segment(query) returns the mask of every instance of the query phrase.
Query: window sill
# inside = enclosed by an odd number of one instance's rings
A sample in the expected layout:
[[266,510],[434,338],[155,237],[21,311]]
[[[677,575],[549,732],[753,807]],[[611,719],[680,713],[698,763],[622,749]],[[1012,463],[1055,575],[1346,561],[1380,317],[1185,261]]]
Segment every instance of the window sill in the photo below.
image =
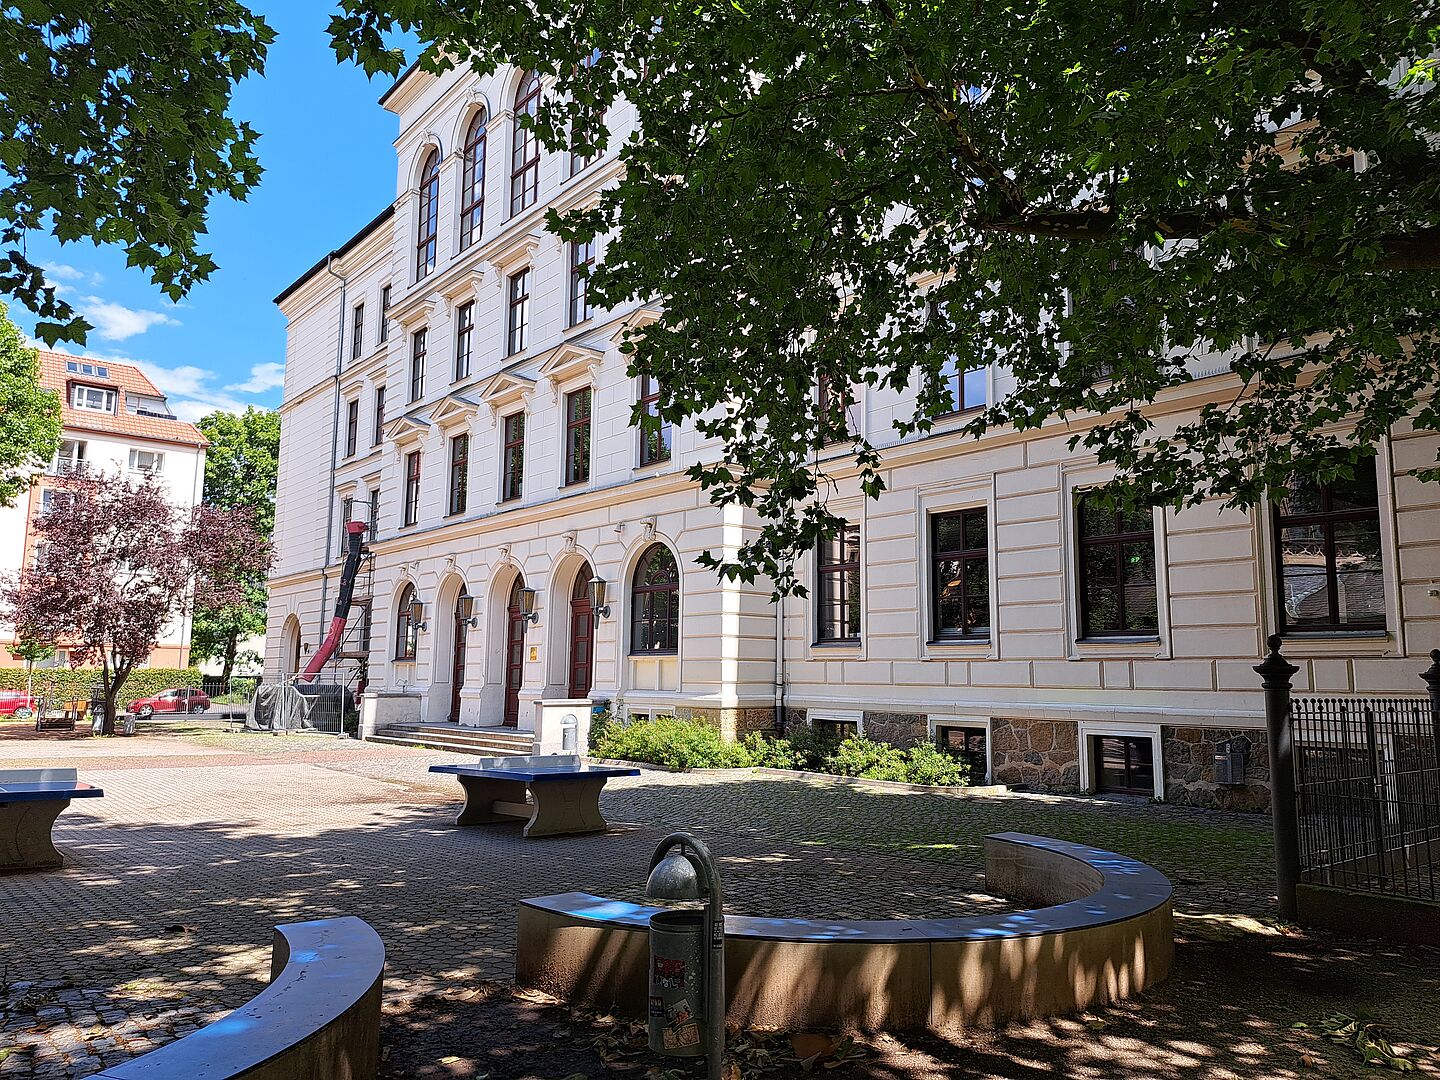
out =
[[843,639],[839,640],[825,640],[812,642],[810,648],[813,650],[828,651],[851,652],[858,653],[862,647],[862,639]]
[[1393,653],[1395,646],[1395,636],[1387,630],[1383,631],[1304,632],[1292,632],[1281,635],[1282,651],[1285,655],[1300,658],[1348,658],[1358,656],[1376,657]]
[[1134,657],[1158,657],[1162,646],[1162,639],[1157,635],[1096,637],[1075,640],[1070,660],[1109,656]]
[[662,659],[678,656],[678,649],[676,650],[655,650],[640,652],[629,652],[628,657],[633,660],[648,659]]
[[657,471],[662,467],[671,464],[672,458],[666,457],[651,461],[639,463],[632,471],[635,472],[652,472]]
[[958,656],[966,656],[989,655],[993,646],[993,640],[987,637],[968,640],[956,639],[938,639],[925,642],[926,659],[941,659]]

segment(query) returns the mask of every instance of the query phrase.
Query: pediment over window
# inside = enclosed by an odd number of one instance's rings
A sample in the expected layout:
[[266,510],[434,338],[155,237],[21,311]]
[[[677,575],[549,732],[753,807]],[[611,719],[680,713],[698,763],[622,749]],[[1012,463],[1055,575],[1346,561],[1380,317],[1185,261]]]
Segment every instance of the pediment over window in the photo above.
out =
[[421,440],[432,428],[431,422],[414,413],[398,418],[388,423],[385,428],[386,439],[398,448]]
[[534,261],[543,239],[543,234],[529,231],[482,254],[482,258],[501,271],[514,267],[521,267]]
[[657,306],[644,306],[634,310],[623,318],[622,324],[625,328],[633,330],[641,329],[658,321],[662,313],[661,309]]
[[446,428],[463,423],[478,413],[480,402],[472,396],[453,393],[438,401],[429,414],[429,421],[438,427]]
[[603,360],[604,350],[598,347],[574,342],[566,342],[542,356],[539,370],[540,376],[557,386],[578,377],[586,375],[598,368]]
[[492,284],[498,280],[498,275],[493,268],[482,265],[475,265],[457,275],[444,283],[439,291],[455,308],[465,302],[478,296],[481,290],[488,282]]
[[473,392],[478,394],[480,401],[494,410],[498,410],[527,398],[534,389],[536,384],[535,380],[515,373],[502,371],[484,382]]
[[440,307],[440,301],[433,297],[416,296],[392,305],[390,312],[391,317],[409,332],[424,326],[436,316]]

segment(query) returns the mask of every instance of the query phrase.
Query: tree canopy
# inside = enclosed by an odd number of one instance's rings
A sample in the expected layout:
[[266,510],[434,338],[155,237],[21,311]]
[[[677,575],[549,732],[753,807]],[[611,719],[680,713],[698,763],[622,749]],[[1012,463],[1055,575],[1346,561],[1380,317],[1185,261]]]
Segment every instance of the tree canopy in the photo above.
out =
[[228,114],[233,87],[248,74],[261,72],[273,30],[237,0],[45,0],[22,0],[0,7],[0,290],[39,316],[35,334],[47,342],[84,341],[89,325],[44,279],[44,269],[26,255],[27,235],[50,230],[62,243],[84,240],[122,246],[131,265],[149,271],[154,283],[176,301],[216,266],[200,246],[209,204],[217,194],[240,199],[259,181],[260,169],[254,153],[255,131]]
[[0,506],[11,506],[20,494],[28,490],[34,473],[57,452],[61,427],[61,406],[58,394],[41,386],[38,354],[35,349],[26,347],[19,329],[8,319],[4,305],[0,305],[0,418]]
[[[662,415],[724,441],[724,462],[692,470],[714,499],[754,506],[767,527],[720,569],[746,579],[762,573],[791,589],[793,557],[835,527],[817,454],[846,435],[843,392],[816,393],[817,385],[917,388],[918,408],[897,426],[923,432],[948,408],[945,374],[990,365],[1014,374],[1014,390],[964,420],[970,435],[1041,428],[1071,433],[1078,449],[1114,465],[1129,500],[1183,506],[1214,498],[1246,507],[1297,470],[1324,478],[1343,474],[1397,422],[1440,428],[1433,396],[1440,370],[1440,96],[1434,87],[1440,23],[1435,7],[1402,0],[1166,4],[1035,0],[1015,6],[952,0],[754,0],[710,5],[658,0],[456,0],[347,0],[330,26],[338,54],[373,72],[399,72],[406,58],[385,43],[396,29],[418,36],[427,70],[509,63],[540,70],[555,82],[535,124],[549,146],[594,147],[603,109],[622,98],[635,107],[642,135],[620,149],[626,172],[595,207],[550,220],[564,236],[612,235],[589,287],[602,304],[634,299],[659,306],[660,319],[629,337],[633,369],[659,378]],[[1220,357],[1235,378],[1197,413],[1159,418],[1154,406],[1196,378],[1196,357]],[[885,482],[874,431],[854,446],[862,489],[876,494]]]
[[[197,425],[210,443],[207,449],[203,503],[218,510],[243,510],[253,522],[256,534],[268,544],[273,533],[280,430],[279,413],[250,407],[243,413],[215,412],[200,419]],[[245,639],[265,633],[267,595],[264,566],[239,576],[241,588],[222,603],[197,605],[192,625],[191,652],[193,660],[218,659],[223,663],[222,677],[229,678],[237,661],[245,658],[240,647]]]

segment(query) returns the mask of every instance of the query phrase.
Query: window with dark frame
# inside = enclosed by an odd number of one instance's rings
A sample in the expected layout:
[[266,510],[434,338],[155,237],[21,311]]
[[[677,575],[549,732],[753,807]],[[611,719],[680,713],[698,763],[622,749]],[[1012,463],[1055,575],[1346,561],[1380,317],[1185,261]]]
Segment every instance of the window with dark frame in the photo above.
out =
[[405,480],[403,510],[403,526],[411,526],[417,523],[420,497],[421,465],[421,452],[417,450],[407,454],[405,460]]
[[660,417],[660,384],[652,375],[642,375],[640,382],[640,392],[639,403],[643,416],[651,418],[641,427],[639,462],[641,466],[667,461],[671,456],[672,432],[670,422]]
[[657,542],[644,552],[636,567],[632,583],[632,607],[630,655],[674,654],[678,652],[679,588],[678,568],[674,555],[666,545]]
[[1159,632],[1158,601],[1153,514],[1149,509],[1129,510],[1105,504],[1099,492],[1086,492],[1076,501],[1081,638],[1142,636],[1151,638]]
[[345,447],[345,456],[349,457],[357,454],[358,440],[359,400],[349,400],[347,404]]
[[394,660],[403,662],[412,661],[416,659],[418,640],[418,628],[414,625],[411,615],[411,606],[417,597],[413,585],[407,584],[400,594],[397,607],[395,627]]
[[525,417],[523,411],[504,418],[503,427],[502,492],[500,501],[508,501],[520,498],[523,492]]
[[339,539],[339,551],[341,555],[346,554],[348,546],[348,533],[345,527],[353,518],[354,508],[354,496],[346,496],[341,500]]
[[1094,785],[1096,792],[1154,796],[1154,744],[1149,736],[1092,735],[1092,760],[1095,764]]
[[821,445],[832,445],[847,438],[853,438],[854,432],[850,411],[855,401],[853,393],[849,386],[841,387],[827,375],[823,374],[816,381],[816,404],[823,417],[827,420],[836,412],[843,414],[844,436],[836,436],[822,428]]
[[439,151],[432,148],[421,171],[419,191],[416,248],[416,280],[421,280],[435,268],[437,259],[439,190]]
[[941,368],[940,377],[948,397],[949,407],[946,416],[981,408],[988,404],[988,368],[981,366],[960,371],[958,357],[950,356]]
[[857,737],[859,733],[859,721],[822,717],[817,717],[811,721],[811,727],[838,742]]
[[[571,107],[570,176],[575,176],[601,157],[598,149],[593,153],[587,154],[577,148],[575,134],[577,127],[586,127],[603,122],[604,112],[593,119],[589,108],[579,103],[573,103]],[[581,63],[581,68],[590,69],[600,60],[601,51],[597,46]]]
[[427,343],[427,330],[423,328],[412,334],[412,348],[410,378],[410,402],[419,401],[424,395],[424,380]]
[[389,337],[390,322],[388,314],[391,302],[392,290],[391,285],[387,284],[382,288],[381,295],[380,315],[378,327],[378,341],[382,343],[387,341]]
[[860,531],[858,526],[846,524],[836,535],[829,537],[821,543],[817,552],[817,641],[821,643],[854,642],[860,640],[861,632]]
[[565,452],[565,485],[572,485],[587,482],[590,474],[592,389],[587,387],[566,394],[565,405],[566,417]]
[[527,346],[530,293],[530,267],[509,276],[507,298],[507,326],[506,343],[507,355],[513,355],[525,350]]
[[386,395],[386,387],[382,385],[376,388],[374,394],[374,421],[372,437],[372,445],[379,446],[383,440],[385,417]]
[[[514,216],[537,202],[540,158],[540,145],[535,131],[531,125],[538,112],[541,84],[538,73],[529,72],[522,79],[517,91],[513,116],[512,135],[512,162],[510,214]],[[522,123],[524,117],[530,117],[531,124]]]
[[352,312],[352,341],[351,356],[352,360],[361,358],[363,352],[364,310],[365,306],[362,302],[355,305]]
[[462,434],[451,438],[450,444],[448,515],[454,516],[466,511],[468,482],[468,472],[469,438],[468,434]]
[[1373,458],[1357,463],[1353,479],[1338,478],[1326,484],[1295,476],[1273,504],[1280,632],[1335,633],[1383,630],[1388,626],[1380,528],[1378,480]]
[[984,507],[931,515],[930,523],[931,592],[932,641],[988,641],[990,637],[990,604],[988,538],[988,512]]
[[593,313],[588,294],[588,280],[595,263],[596,253],[596,242],[592,239],[587,242],[574,242],[570,243],[571,262],[569,278],[569,325],[574,326],[589,319]]
[[469,377],[471,373],[472,351],[474,324],[474,301],[463,304],[457,311],[456,343],[453,380],[457,382]]
[[378,489],[370,491],[368,498],[368,514],[369,538],[373,539],[378,531],[378,523],[380,500],[380,493]]
[[459,247],[464,250],[480,239],[483,227],[484,188],[487,144],[486,113],[482,107],[473,117],[468,128],[462,153],[462,166]]
[[971,783],[982,783],[989,774],[987,731],[983,726],[943,725],[936,728],[936,740],[938,748],[965,761],[969,767]]

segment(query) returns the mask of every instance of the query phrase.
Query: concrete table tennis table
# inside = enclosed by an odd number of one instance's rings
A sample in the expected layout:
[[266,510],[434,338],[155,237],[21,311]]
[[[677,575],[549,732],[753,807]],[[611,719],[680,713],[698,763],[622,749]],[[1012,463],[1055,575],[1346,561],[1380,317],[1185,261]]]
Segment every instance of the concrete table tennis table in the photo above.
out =
[[588,765],[572,754],[481,759],[471,764],[431,765],[429,772],[455,775],[465,791],[465,804],[454,824],[464,826],[525,819],[524,837],[584,834],[605,831],[607,824],[599,809],[599,794],[610,777],[641,775],[636,768]]
[[74,798],[99,798],[104,794],[101,788],[79,781],[74,768],[0,769],[0,872],[57,868],[63,866],[64,859],[53,844],[52,831],[55,820]]

